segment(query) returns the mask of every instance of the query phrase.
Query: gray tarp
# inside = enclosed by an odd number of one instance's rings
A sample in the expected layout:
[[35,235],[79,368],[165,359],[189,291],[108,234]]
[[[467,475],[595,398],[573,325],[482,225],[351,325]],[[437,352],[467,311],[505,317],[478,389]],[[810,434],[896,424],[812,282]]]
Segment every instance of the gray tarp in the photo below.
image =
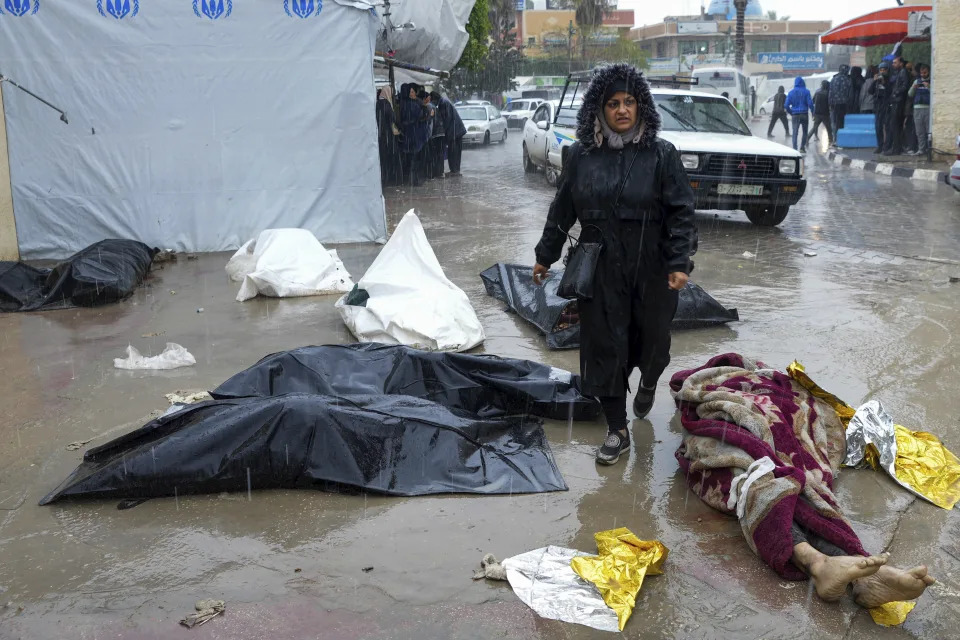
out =
[[416,25],[416,30],[389,31],[386,43],[381,36],[377,43],[378,50],[385,51],[392,48],[395,52],[395,59],[403,62],[448,72],[459,60],[468,40],[468,36],[465,27],[476,0],[401,0],[392,4],[390,20],[395,27],[412,22]]
[[23,257],[62,257],[106,237],[131,238],[154,246],[185,251],[231,250],[266,228],[307,228],[323,243],[385,240],[386,232],[379,171],[372,58],[380,19],[360,0],[166,0],[0,1],[0,71],[68,112],[69,126],[59,121],[57,113],[7,84],[3,89],[15,214]]

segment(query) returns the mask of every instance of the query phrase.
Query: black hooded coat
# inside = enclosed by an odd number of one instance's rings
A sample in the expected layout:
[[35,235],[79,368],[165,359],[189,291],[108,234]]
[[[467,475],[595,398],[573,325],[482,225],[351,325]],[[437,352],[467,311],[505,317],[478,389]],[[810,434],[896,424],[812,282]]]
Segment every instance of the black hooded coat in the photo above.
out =
[[[661,120],[645,78],[630,65],[618,64],[598,69],[583,98],[578,117],[577,141],[570,147],[536,255],[537,262],[547,268],[559,259],[569,230],[578,220],[587,229],[585,237],[593,240],[598,228],[604,239],[596,274],[593,299],[579,301],[581,324],[581,370],[584,393],[599,396],[617,396],[625,393],[629,372],[639,366],[646,384],[654,384],[669,362],[669,326],[676,309],[678,293],[668,288],[667,277],[670,272],[691,272],[693,265],[691,258],[697,247],[697,230],[693,219],[694,197],[676,147],[658,137]],[[622,81],[638,102],[638,118],[644,125],[638,144],[628,141],[620,151],[609,147],[605,138],[598,146],[595,135],[598,117],[602,118],[604,98],[609,86]],[[618,206],[614,209],[621,183],[623,187]]]

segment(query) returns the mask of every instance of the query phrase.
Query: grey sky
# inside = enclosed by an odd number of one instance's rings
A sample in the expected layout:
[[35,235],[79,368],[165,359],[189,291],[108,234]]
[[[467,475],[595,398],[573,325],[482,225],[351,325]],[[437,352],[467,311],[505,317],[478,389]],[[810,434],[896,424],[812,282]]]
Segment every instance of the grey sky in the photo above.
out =
[[[895,0],[806,0],[802,2],[783,0],[761,0],[761,5],[764,10],[776,10],[780,16],[788,15],[795,19],[821,19],[832,20],[835,26],[855,17],[885,8],[898,6]],[[622,9],[634,9],[638,25],[652,24],[662,21],[663,17],[669,15],[692,15],[699,14],[701,4],[700,0],[666,0],[659,2],[652,2],[648,0],[619,0],[618,6]],[[703,0],[708,6],[710,0]]]

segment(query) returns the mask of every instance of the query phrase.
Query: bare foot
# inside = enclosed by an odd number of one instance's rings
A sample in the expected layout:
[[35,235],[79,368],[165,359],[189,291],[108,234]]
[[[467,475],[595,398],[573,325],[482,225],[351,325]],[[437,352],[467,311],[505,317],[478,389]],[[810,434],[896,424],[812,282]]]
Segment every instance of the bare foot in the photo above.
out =
[[818,596],[825,601],[836,601],[845,595],[847,586],[856,580],[863,579],[876,573],[887,562],[888,554],[877,556],[864,557],[858,556],[823,556],[812,563],[809,568],[809,573],[814,583]]
[[854,585],[855,602],[866,609],[876,607],[888,602],[917,599],[927,587],[935,583],[935,579],[928,575],[926,566],[920,566],[907,570],[888,566],[884,566],[873,575],[858,580]]

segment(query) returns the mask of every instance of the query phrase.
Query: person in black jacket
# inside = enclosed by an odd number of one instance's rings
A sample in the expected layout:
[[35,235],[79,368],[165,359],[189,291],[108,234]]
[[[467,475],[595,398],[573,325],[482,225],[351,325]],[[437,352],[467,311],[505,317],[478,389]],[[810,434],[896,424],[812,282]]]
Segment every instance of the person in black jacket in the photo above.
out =
[[392,93],[390,87],[385,86],[378,90],[378,97],[376,105],[381,179],[383,185],[396,185],[402,183],[402,169],[400,157],[400,152],[397,140],[399,130],[396,125],[396,118],[392,102]]
[[879,65],[874,84],[871,88],[874,98],[875,131],[877,140],[877,146],[873,153],[882,153],[885,148],[885,143],[888,139],[886,133],[888,114],[890,86],[889,79],[890,62],[884,61]]
[[829,94],[830,83],[825,80],[821,82],[821,87],[815,94],[813,98],[814,110],[814,121],[811,133],[810,138],[818,137],[818,131],[821,124],[825,126],[827,131],[829,144],[832,145],[834,141],[830,121]]
[[786,97],[785,89],[782,85],[778,87],[777,93],[774,98],[771,120],[768,129],[768,138],[773,138],[773,130],[777,121],[782,122],[785,130],[785,134],[788,138],[790,134],[785,105]]
[[466,133],[466,128],[458,112],[450,100],[442,96],[437,92],[432,92],[433,103],[437,106],[439,115],[442,120],[445,133],[446,151],[447,161],[450,169],[449,176],[460,176],[462,146],[462,139]]
[[889,102],[887,108],[887,116],[886,147],[882,153],[886,156],[900,155],[903,151],[903,139],[905,116],[905,108],[909,90],[912,84],[912,79],[909,75],[902,58],[896,57],[893,61],[893,68],[894,72],[891,78],[889,93]]
[[568,150],[556,195],[550,207],[544,231],[535,251],[534,281],[540,285],[550,266],[559,259],[569,230],[578,220],[588,237],[601,236],[603,245],[593,283],[594,297],[578,300],[581,328],[580,357],[583,393],[600,397],[609,432],[595,458],[602,464],[614,464],[629,445],[626,405],[629,374],[638,367],[641,375],[633,406],[636,417],[644,418],[653,406],[657,382],[670,362],[670,326],[677,307],[679,291],[687,282],[697,244],[693,193],[676,147],[657,136],[662,122],[644,76],[631,65],[621,63],[599,68],[585,94],[578,115],[577,140]]
[[849,75],[849,65],[840,65],[839,71],[832,79],[830,85],[829,101],[831,110],[832,126],[834,136],[838,135],[840,130],[844,128],[845,122],[845,116],[847,112],[853,90],[853,83]]

